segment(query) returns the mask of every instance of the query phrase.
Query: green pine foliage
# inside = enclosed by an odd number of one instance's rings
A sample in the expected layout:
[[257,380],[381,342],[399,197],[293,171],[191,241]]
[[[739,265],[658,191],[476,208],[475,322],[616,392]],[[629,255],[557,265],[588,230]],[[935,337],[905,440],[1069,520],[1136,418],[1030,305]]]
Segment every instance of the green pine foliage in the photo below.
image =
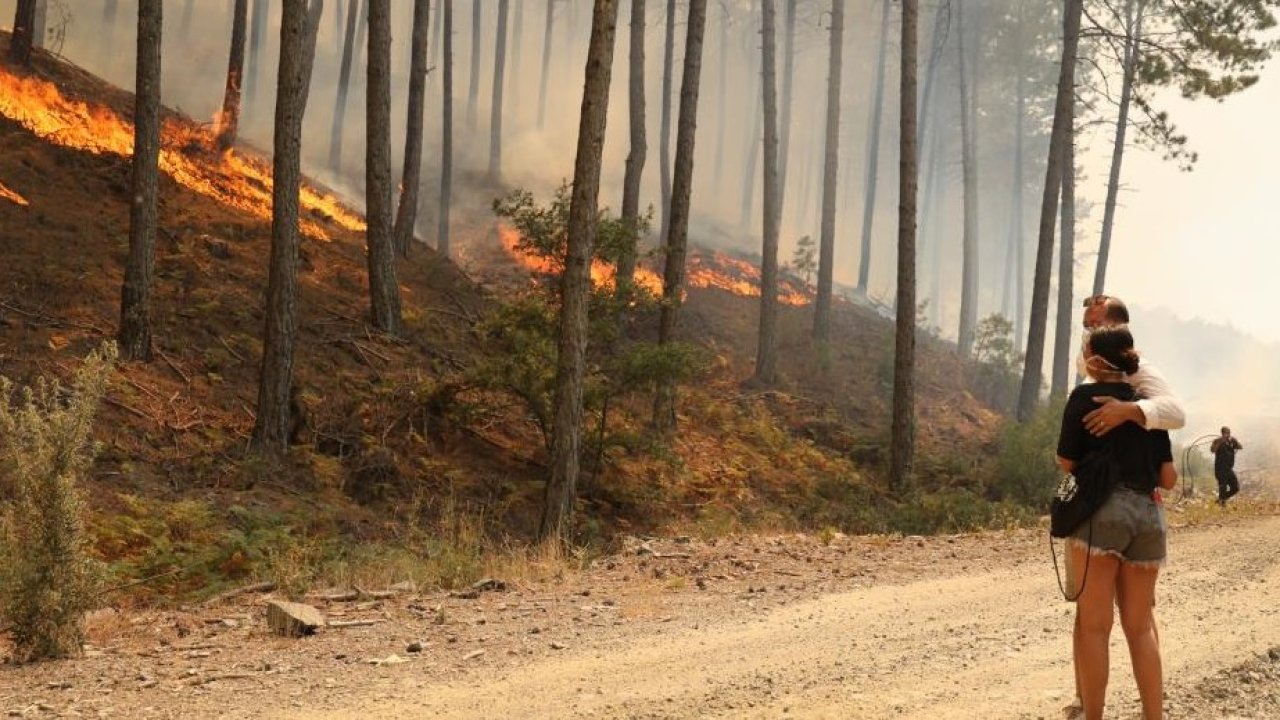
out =
[[95,453],[91,437],[93,418],[103,395],[117,354],[114,344],[107,344],[90,355],[77,372],[69,391],[56,380],[39,379],[35,386],[17,390],[9,380],[0,376],[0,487],[9,499],[0,513],[0,616],[9,624],[18,659],[25,661],[69,656],[79,652],[82,642],[82,619],[94,603],[99,573],[90,556],[81,483]]

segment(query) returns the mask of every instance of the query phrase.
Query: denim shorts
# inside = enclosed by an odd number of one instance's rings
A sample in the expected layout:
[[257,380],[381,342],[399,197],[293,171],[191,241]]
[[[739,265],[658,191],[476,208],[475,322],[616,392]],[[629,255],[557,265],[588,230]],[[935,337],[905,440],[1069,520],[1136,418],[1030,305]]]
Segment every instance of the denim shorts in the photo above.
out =
[[1144,493],[1125,487],[1120,487],[1113,491],[1109,498],[1090,520],[1082,524],[1072,535],[1072,540],[1087,546],[1092,554],[1106,554],[1113,555],[1128,563],[1156,566],[1162,565],[1166,557],[1167,524],[1161,506],[1156,503],[1151,493]]

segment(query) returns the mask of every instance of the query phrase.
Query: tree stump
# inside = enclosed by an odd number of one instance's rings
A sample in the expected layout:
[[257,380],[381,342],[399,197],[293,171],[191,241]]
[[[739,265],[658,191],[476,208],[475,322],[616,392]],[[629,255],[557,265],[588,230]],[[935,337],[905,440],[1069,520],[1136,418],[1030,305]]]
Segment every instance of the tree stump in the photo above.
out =
[[267,611],[267,619],[268,625],[274,633],[287,637],[297,637],[314,633],[316,628],[324,625],[325,621],[319,610],[311,606],[298,603],[279,601],[268,602]]

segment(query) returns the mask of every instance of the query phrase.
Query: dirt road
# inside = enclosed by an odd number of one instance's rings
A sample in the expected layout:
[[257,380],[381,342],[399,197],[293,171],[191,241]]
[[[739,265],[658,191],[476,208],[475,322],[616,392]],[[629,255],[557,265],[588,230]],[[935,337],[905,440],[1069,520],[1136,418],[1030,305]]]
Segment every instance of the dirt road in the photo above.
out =
[[[760,614],[726,611],[723,618],[658,634],[625,635],[514,670],[477,674],[457,682],[420,685],[407,678],[390,678],[342,710],[317,715],[315,707],[289,713],[287,717],[677,717],[982,718],[1055,717],[1068,697],[1070,605],[1054,600],[1054,579],[1042,556],[1024,557],[1006,568],[929,577],[831,595]],[[1167,675],[1172,685],[1186,685],[1280,642],[1280,519],[1268,518],[1222,528],[1214,525],[1176,535],[1174,557],[1161,582],[1159,615]],[[1112,705],[1120,718],[1132,715],[1136,706],[1126,650],[1117,624],[1112,656]],[[1171,701],[1170,717],[1194,717],[1180,712]]]
[[[0,712],[35,717],[305,718],[568,717],[685,718],[1056,718],[1069,697],[1071,606],[1058,599],[1042,530],[936,538],[838,538],[830,544],[804,537],[746,538],[715,543],[650,541],[586,572],[543,583],[516,583],[504,592],[417,595],[393,601],[328,607],[331,617],[374,613],[386,622],[291,641],[270,637],[261,626],[261,599],[233,608],[129,618],[86,659],[0,670]],[[1213,516],[1196,527],[1176,530],[1158,595],[1171,718],[1280,718],[1280,652],[1264,654],[1280,642],[1280,517]],[[1119,625],[1112,644],[1111,717],[1136,717],[1136,703]]]

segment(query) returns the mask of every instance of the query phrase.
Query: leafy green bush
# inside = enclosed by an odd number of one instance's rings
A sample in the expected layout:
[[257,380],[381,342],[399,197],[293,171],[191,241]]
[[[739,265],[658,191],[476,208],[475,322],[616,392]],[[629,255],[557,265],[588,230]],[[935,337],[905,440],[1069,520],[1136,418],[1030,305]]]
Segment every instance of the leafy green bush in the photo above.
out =
[[1012,322],[998,313],[981,320],[976,329],[973,352],[978,365],[971,382],[977,395],[994,408],[1007,412],[1014,408],[1018,396],[1023,359],[1014,342]]
[[7,378],[0,378],[0,485],[11,498],[0,516],[0,615],[10,623],[18,658],[24,660],[63,657],[79,652],[82,642],[82,619],[95,601],[99,570],[90,557],[80,482],[95,455],[91,438],[92,422],[116,358],[115,345],[109,344],[90,354],[76,374],[69,392],[56,380],[39,379],[34,388],[23,388],[15,404],[9,403],[15,388]]
[[1062,402],[1055,402],[1043,408],[1027,423],[1008,422],[1002,430],[990,488],[1000,497],[1016,502],[1031,508],[1046,509],[1060,474],[1055,462],[1057,440],[1061,425]]

